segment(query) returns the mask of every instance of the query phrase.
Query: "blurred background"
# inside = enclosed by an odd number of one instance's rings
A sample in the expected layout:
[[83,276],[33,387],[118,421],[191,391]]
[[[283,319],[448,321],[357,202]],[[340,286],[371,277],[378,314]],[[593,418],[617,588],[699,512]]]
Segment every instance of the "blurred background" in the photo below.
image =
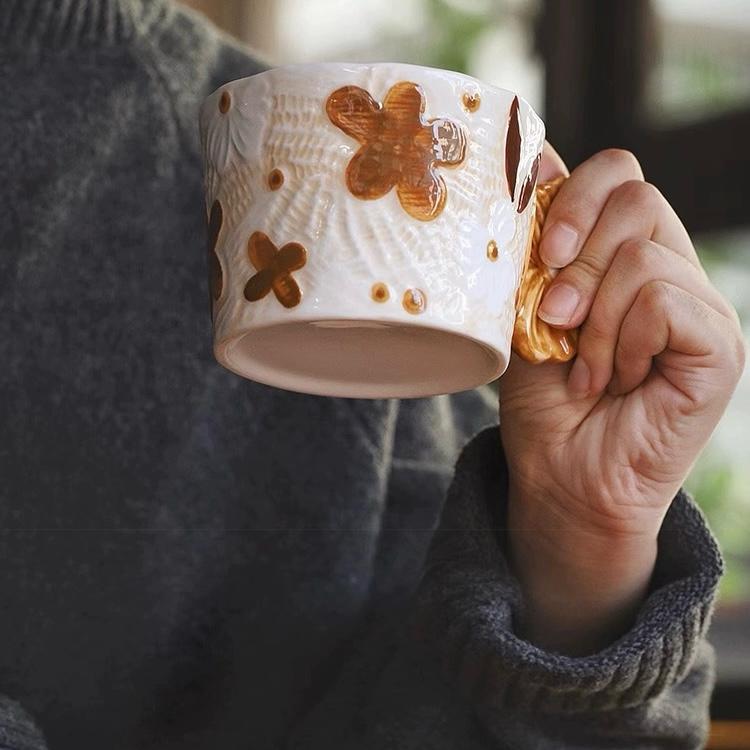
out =
[[[571,167],[602,147],[617,146],[632,149],[641,161],[647,178],[662,190],[690,229],[710,276],[739,309],[746,335],[750,337],[750,210],[747,185],[750,160],[750,2],[746,0],[549,0],[284,0],[189,0],[189,4],[250,46],[271,64],[324,60],[412,62],[461,71],[522,94],[546,120],[548,137]],[[718,535],[728,564],[711,638],[718,651],[718,682],[713,705],[714,718],[750,719],[750,369],[744,376],[728,412],[690,477],[689,485]]]

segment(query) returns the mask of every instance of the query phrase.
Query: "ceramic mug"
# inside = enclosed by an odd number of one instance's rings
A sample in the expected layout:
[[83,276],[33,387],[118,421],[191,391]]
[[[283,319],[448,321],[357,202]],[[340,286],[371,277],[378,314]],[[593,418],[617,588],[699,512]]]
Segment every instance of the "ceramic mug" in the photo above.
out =
[[224,367],[253,380],[300,392],[345,397],[413,397],[455,392],[487,383],[502,374],[509,361],[511,345],[528,360],[564,360],[573,356],[576,335],[550,329],[536,318],[536,306],[553,273],[542,267],[535,250],[546,208],[558,185],[536,186],[544,137],[544,124],[521,97],[454,72],[396,63],[358,64],[326,63],[280,67],[223,85],[205,100],[200,114],[209,238],[209,274],[215,357]]

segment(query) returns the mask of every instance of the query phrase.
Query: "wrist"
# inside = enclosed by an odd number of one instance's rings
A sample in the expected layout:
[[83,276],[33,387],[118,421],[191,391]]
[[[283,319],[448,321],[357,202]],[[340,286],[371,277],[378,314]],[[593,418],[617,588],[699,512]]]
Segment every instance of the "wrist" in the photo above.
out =
[[543,648],[573,655],[593,653],[607,646],[629,628],[647,592],[656,559],[658,528],[637,532],[614,529],[602,530],[598,525],[581,522],[558,510],[559,505],[537,495],[521,494],[511,481],[508,509],[507,536],[509,563],[522,588],[524,603],[523,617],[516,625],[522,637]]

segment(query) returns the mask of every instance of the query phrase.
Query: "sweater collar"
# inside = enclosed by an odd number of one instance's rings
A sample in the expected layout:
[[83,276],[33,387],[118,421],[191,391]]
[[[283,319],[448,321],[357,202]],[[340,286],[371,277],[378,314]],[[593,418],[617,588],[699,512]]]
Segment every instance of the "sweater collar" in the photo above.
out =
[[113,43],[145,33],[163,18],[170,8],[170,0],[0,0],[0,46],[28,47],[62,48]]

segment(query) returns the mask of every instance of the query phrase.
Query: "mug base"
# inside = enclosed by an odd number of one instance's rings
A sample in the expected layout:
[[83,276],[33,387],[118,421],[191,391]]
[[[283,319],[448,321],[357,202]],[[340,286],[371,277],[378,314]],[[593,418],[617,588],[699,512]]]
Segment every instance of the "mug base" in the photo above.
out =
[[364,319],[314,319],[277,323],[245,331],[215,344],[214,353],[218,362],[235,373],[258,382],[298,392],[326,396],[360,398],[399,398],[422,397],[468,390],[491,381],[504,372],[506,360],[499,352],[472,338],[440,328]]

